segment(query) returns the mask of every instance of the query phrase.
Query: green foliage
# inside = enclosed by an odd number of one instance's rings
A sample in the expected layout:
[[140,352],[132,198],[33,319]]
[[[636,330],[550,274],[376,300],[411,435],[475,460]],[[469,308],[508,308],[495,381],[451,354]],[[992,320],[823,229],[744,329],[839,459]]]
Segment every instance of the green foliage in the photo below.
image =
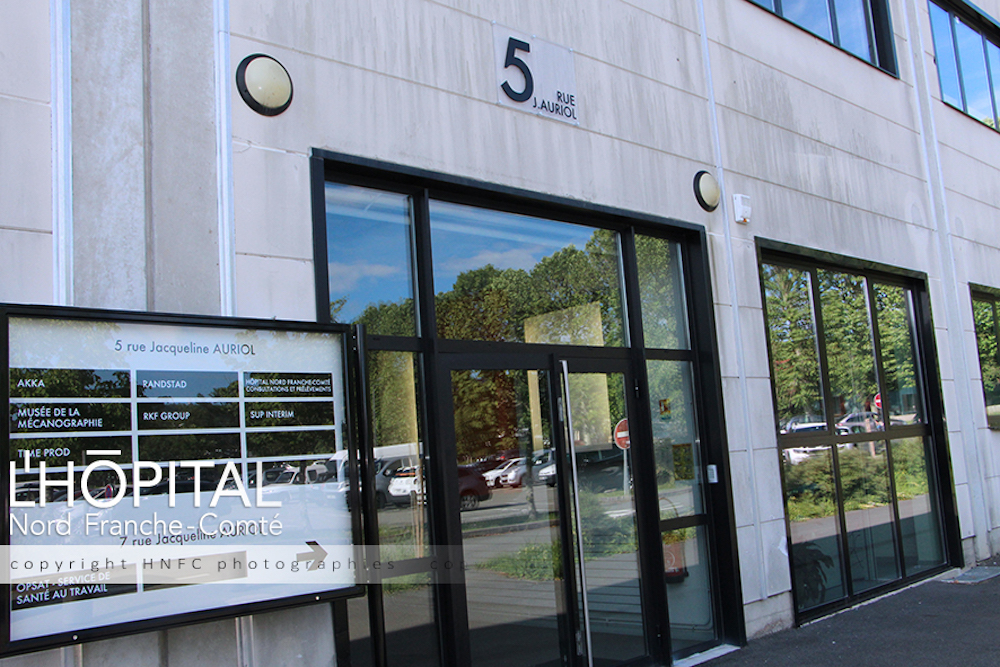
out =
[[820,389],[819,363],[816,341],[816,332],[812,308],[809,273],[786,267],[764,264],[762,268],[772,359],[772,373],[777,403],[778,419],[783,422],[796,415],[823,413]]
[[[632,516],[618,517],[609,517],[596,494],[580,489],[578,498],[581,517],[584,559],[589,560],[624,553],[634,552],[637,548],[634,520]],[[501,554],[481,563],[477,567],[501,572],[509,576],[540,581],[563,578],[563,569],[561,551],[557,539],[549,543],[529,543],[513,553]]]
[[987,408],[989,424],[991,428],[1000,428],[1000,415],[988,408],[1000,405],[1000,356],[998,352],[995,305],[992,301],[974,300],[973,305],[975,325],[984,391]]
[[545,581],[563,578],[560,546],[557,540],[550,543],[528,543],[514,553],[500,554],[478,565],[482,569],[497,571],[512,577],[540,581]]
[[871,410],[871,400],[878,391],[875,373],[873,338],[867,299],[866,281],[863,277],[845,273],[820,270],[818,274],[821,305],[827,357],[827,368],[832,396],[840,403],[834,408],[837,413]]

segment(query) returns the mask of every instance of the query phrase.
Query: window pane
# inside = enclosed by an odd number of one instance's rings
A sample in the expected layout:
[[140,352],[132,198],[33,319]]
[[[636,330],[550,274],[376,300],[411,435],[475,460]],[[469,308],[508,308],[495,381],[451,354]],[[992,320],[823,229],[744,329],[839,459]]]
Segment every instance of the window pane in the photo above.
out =
[[766,306],[767,322],[772,358],[772,378],[776,399],[777,418],[781,433],[826,429],[816,339],[816,328],[811,296],[810,274],[806,271],[786,267],[764,264],[762,269]]
[[932,3],[929,6],[937,66],[942,99],[948,103],[959,108],[963,108],[954,43],[951,30],[951,17],[945,10]]
[[694,396],[689,362],[650,360],[647,364],[657,484],[661,520],[703,513],[702,491],[696,471],[700,469]]
[[406,514],[393,511],[401,507],[410,507],[412,499],[409,494],[394,493],[401,487],[392,483],[400,474],[411,474],[423,486],[423,453],[418,429],[417,376],[417,355],[407,352],[385,351],[371,351],[368,355],[369,393],[374,445],[373,456],[373,470],[376,505],[379,509],[380,538],[383,548],[394,554],[395,560],[424,557],[428,534],[426,512],[422,496],[416,497],[416,503]]
[[837,502],[831,452],[829,447],[790,448],[783,451],[783,464],[786,510],[788,516],[792,549],[793,577],[797,608],[801,611],[843,598],[846,594],[842,573]]
[[944,551],[933,481],[928,473],[931,466],[925,439],[919,437],[891,441],[892,457],[901,528],[905,572],[907,576],[944,564]]
[[595,346],[624,346],[619,239],[613,231],[436,201],[430,203],[437,327],[440,337],[454,339]]
[[891,494],[885,442],[875,441],[842,446],[838,450],[841,483],[847,529],[847,550],[849,555],[853,592],[857,593],[897,579],[900,575],[898,565],[893,523]]
[[689,343],[684,288],[679,245],[660,238],[636,235],[636,245],[639,285],[645,345],[649,348],[688,349]]
[[[991,75],[994,106],[994,110],[997,115],[1000,115],[1000,47],[990,42],[987,42],[987,56]],[[995,123],[989,123],[994,129],[999,126]]]
[[[419,435],[417,374],[419,356],[410,352],[370,351],[368,355],[369,399],[374,444],[372,471],[378,517],[381,558],[399,563],[431,555],[427,511],[423,494],[411,492],[414,487],[424,488],[423,449]],[[391,655],[405,657],[406,664],[425,666],[438,665],[435,633],[431,578],[426,572],[401,577],[387,578],[381,587],[383,599],[386,643]]]
[[706,526],[699,526],[663,532],[662,538],[670,624],[670,636],[673,652],[677,654],[699,644],[715,639],[715,632],[712,605],[712,579],[709,560],[709,552]]
[[829,8],[827,0],[782,0],[782,13],[785,18],[829,41],[833,40]]
[[568,418],[579,477],[574,501],[579,509],[581,576],[586,585],[593,665],[616,665],[646,654],[642,610],[641,582],[638,562],[635,500],[633,495],[631,449],[623,451],[609,441],[613,426],[630,416],[626,413],[627,397],[631,389],[623,374],[572,373],[567,377]]
[[876,380],[872,333],[867,300],[866,281],[864,277],[821,270],[818,275],[831,398],[838,433],[872,432],[883,428],[880,415],[875,410],[873,400],[878,391]]
[[331,317],[334,322],[366,324],[369,334],[413,336],[416,331],[413,301],[411,208],[409,197],[394,193],[328,182],[325,186],[328,267]]
[[840,46],[854,54],[868,61],[872,61],[871,43],[866,12],[866,0],[835,0],[835,6]]
[[882,409],[890,416],[890,426],[923,422],[923,408],[922,393],[917,372],[915,348],[912,329],[913,325],[910,307],[910,293],[905,288],[875,283],[873,287],[876,301],[876,308],[886,395],[882,397]]
[[993,114],[991,94],[987,75],[984,46],[982,35],[958,19],[955,24],[959,59],[967,112],[978,120],[993,125]]
[[1000,429],[1000,364],[998,358],[997,341],[993,302],[987,301],[974,300],[973,303],[976,332],[988,422],[990,429]]

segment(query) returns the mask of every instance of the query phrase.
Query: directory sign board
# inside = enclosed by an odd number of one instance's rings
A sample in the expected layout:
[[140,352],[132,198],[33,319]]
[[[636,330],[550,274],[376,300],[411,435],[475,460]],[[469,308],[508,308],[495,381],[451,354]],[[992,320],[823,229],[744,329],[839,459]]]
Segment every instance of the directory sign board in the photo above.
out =
[[357,593],[355,571],[350,567],[354,534],[347,496],[349,487],[345,387],[345,327],[200,318],[176,318],[46,309],[2,308],[7,367],[2,380],[9,457],[3,571],[9,619],[5,653],[89,638],[156,624],[230,614],[303,596],[313,599]]

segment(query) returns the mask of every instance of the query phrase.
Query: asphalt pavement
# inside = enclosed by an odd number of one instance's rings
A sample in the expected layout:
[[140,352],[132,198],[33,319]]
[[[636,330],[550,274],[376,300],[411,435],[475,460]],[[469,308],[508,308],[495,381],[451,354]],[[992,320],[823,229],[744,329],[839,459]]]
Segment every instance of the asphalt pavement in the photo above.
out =
[[955,571],[809,624],[750,641],[747,647],[705,663],[709,667],[809,667],[813,666],[886,667],[999,667],[1000,661],[1000,567],[980,566],[961,573]]

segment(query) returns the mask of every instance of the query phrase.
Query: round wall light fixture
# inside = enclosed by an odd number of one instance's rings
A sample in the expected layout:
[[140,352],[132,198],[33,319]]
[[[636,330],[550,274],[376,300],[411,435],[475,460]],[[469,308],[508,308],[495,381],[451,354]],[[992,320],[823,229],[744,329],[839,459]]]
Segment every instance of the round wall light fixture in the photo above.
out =
[[286,69],[275,59],[264,54],[252,54],[243,59],[237,68],[236,75],[237,88],[244,102],[257,113],[267,116],[276,116],[286,110],[292,101],[293,93],[292,81]]
[[694,191],[697,201],[703,209],[710,212],[715,210],[718,206],[721,200],[721,191],[718,183],[714,176],[706,171],[703,170],[696,173],[694,179]]

